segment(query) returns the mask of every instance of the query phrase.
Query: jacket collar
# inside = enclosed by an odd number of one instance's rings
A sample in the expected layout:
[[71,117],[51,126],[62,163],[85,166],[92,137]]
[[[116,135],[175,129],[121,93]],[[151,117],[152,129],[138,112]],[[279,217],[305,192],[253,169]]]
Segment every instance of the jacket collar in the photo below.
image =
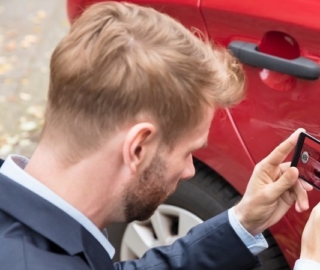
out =
[[[105,269],[113,269],[112,262],[108,254],[98,241],[83,227],[75,220],[61,210],[44,199],[3,175],[0,173],[0,209],[4,211],[57,245],[66,251],[71,256],[81,253],[83,253],[91,268],[96,270]],[[0,159],[0,166],[3,164]]]

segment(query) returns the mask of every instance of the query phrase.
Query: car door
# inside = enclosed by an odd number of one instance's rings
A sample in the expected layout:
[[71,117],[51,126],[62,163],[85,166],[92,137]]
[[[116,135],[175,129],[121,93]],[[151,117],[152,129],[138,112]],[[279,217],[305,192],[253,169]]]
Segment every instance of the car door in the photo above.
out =
[[[239,105],[227,112],[233,121],[236,128],[253,161],[257,163],[262,159],[283,140],[299,127],[303,127],[316,138],[320,138],[320,115],[319,111],[320,95],[319,67],[320,59],[320,2],[309,0],[256,1],[246,0],[201,0],[201,11],[206,23],[208,34],[216,43],[228,47],[243,63],[248,80],[247,87],[248,92],[245,100]],[[289,221],[300,236],[309,213],[299,214],[292,210],[286,215]],[[319,202],[320,194],[317,190],[310,193],[311,208]],[[294,248],[285,255],[300,252],[297,243],[293,243]],[[278,242],[284,241],[279,234],[277,239],[277,229],[272,229]],[[235,185],[237,179],[227,179]],[[231,169],[226,167],[226,171]]]

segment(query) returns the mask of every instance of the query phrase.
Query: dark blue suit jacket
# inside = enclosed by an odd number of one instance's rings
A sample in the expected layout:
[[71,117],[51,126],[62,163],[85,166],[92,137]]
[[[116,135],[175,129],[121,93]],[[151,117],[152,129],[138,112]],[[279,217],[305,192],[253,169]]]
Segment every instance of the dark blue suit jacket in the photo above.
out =
[[147,252],[142,259],[138,260],[117,263],[113,264],[107,253],[96,239],[76,221],[61,210],[39,196],[4,176],[0,174],[0,270],[87,270],[92,269],[99,270],[106,269],[131,270],[135,269],[148,270],[182,269],[199,270],[216,270],[248,269],[259,263],[257,260],[243,244],[229,224],[227,213],[225,212],[193,228],[186,237],[180,239],[170,246],[155,248]]

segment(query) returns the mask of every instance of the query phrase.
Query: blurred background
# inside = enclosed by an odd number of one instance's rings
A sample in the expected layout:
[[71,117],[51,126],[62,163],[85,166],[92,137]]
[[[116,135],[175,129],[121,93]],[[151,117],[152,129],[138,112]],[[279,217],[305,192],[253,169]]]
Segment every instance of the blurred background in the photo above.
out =
[[56,45],[59,41],[67,32],[69,28],[69,24],[66,14],[66,4],[64,0],[0,0],[0,158],[4,158],[11,153],[19,154],[30,157],[38,141],[43,121],[49,78],[49,65],[50,57]]

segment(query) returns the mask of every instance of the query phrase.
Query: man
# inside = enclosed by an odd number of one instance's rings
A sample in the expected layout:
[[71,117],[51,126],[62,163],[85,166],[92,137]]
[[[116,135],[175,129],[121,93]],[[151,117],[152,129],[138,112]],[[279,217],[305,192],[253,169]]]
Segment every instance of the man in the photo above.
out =
[[244,77],[242,69],[235,59],[222,49],[212,48],[210,44],[197,38],[174,20],[149,8],[111,2],[92,6],[72,25],[70,32],[59,44],[52,55],[49,97],[42,137],[34,154],[30,160],[14,155],[7,157],[0,170],[0,269],[10,270],[91,269],[247,269],[259,264],[256,255],[268,246],[261,232],[278,221],[295,202],[297,212],[308,209],[307,191],[311,188],[298,180],[298,170],[281,163],[295,146],[300,129],[291,136],[256,166],[243,199],[233,208],[197,226],[185,237],[166,247],[156,248],[147,252],[142,259],[112,264],[111,258],[115,252],[102,230],[111,222],[141,220],[148,218],[167,197],[174,192],[179,182],[194,176],[192,152],[206,145],[209,129],[215,110],[219,107],[229,107],[239,102],[244,97]]

